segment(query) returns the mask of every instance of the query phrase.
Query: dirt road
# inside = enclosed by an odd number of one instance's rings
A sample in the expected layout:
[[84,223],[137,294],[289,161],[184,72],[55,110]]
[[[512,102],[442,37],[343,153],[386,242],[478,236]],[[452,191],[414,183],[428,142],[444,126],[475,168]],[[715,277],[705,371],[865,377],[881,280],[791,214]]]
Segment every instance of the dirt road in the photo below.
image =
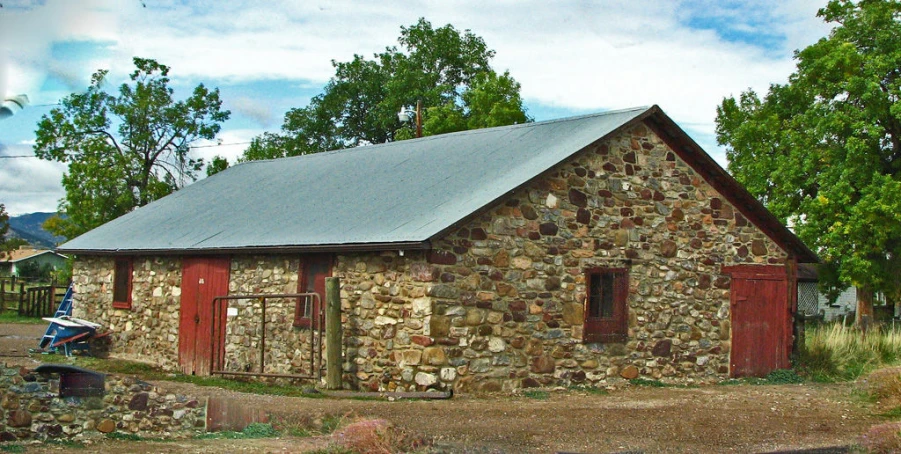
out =
[[40,364],[40,361],[28,357],[29,349],[37,348],[41,337],[48,326],[44,324],[0,324],[0,362],[10,365],[17,365],[21,366],[34,367]]
[[[196,396],[228,396],[248,406],[268,411],[274,420],[286,425],[314,425],[314,421],[333,415],[387,419],[404,432],[432,441],[446,452],[496,453],[538,453],[561,452],[597,453],[630,451],[687,453],[762,452],[852,444],[870,426],[885,420],[873,415],[873,408],[852,391],[852,384],[828,385],[811,384],[770,386],[735,385],[694,388],[660,388],[631,386],[602,395],[567,390],[549,391],[547,398],[519,396],[458,396],[446,401],[383,401],[344,399],[316,399],[253,395],[178,383],[159,383],[175,392]],[[254,440],[187,440],[171,442],[123,441],[108,440],[89,448],[91,452],[107,453],[198,452],[301,452],[326,445],[326,439],[289,438]],[[43,326],[20,329],[0,324],[0,361],[35,361],[21,356],[25,350],[14,345],[32,345],[43,332]],[[47,445],[29,448],[27,452],[60,452],[71,448]]]
[[[448,401],[406,401],[388,402],[353,400],[312,399],[235,395],[250,405],[268,410],[275,418],[287,421],[313,419],[327,415],[346,414],[387,419],[403,430],[435,441],[458,453],[470,448],[477,452],[525,453],[572,452],[593,453],[630,451],[704,453],[737,452],[760,452],[852,444],[871,424],[878,422],[865,403],[851,393],[849,385],[799,385],[761,386],[741,385],[698,388],[663,388],[633,387],[602,395],[566,391],[550,392],[548,399],[536,399],[522,396],[458,397]],[[191,392],[189,388],[180,388],[179,392]]]

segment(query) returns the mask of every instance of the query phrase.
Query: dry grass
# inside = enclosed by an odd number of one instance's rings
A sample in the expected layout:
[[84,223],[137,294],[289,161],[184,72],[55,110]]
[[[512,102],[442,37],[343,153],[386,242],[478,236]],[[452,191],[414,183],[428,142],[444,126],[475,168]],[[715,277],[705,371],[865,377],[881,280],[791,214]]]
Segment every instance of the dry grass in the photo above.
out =
[[897,363],[901,358],[901,332],[888,328],[874,328],[865,333],[854,327],[846,327],[839,324],[813,326],[805,332],[805,348],[802,354],[801,363],[802,369],[813,379],[819,381],[846,380],[855,380],[864,374],[879,368]]
[[866,453],[881,454],[897,453],[901,451],[901,422],[891,422],[872,426],[869,431],[860,437],[860,447],[864,449]]
[[390,454],[394,452],[393,447],[396,441],[391,423],[383,419],[372,419],[353,422],[334,432],[331,437],[336,444],[346,449],[362,454]]
[[357,454],[389,454],[397,452],[420,452],[432,444],[426,439],[396,428],[393,424],[384,419],[353,418],[348,416],[343,418],[338,428],[331,436],[332,441],[331,448],[335,452],[351,452]]
[[864,391],[873,399],[879,401],[883,400],[901,403],[901,367],[890,367],[888,368],[878,369],[859,382]]

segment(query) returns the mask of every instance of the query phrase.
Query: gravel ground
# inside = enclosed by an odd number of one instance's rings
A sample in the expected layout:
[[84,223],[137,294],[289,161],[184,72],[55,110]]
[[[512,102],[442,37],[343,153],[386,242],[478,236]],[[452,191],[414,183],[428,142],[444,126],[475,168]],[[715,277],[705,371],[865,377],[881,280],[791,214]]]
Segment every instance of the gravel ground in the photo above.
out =
[[40,364],[40,361],[28,357],[29,349],[37,348],[41,337],[47,328],[47,324],[0,324],[0,361],[10,365],[17,365],[30,367],[34,367]]
[[[450,400],[416,401],[386,401],[343,399],[316,399],[253,395],[187,384],[166,382],[161,384],[174,392],[197,396],[226,396],[269,412],[273,420],[300,426],[328,416],[385,418],[405,433],[432,441],[445,452],[496,453],[554,453],[667,452],[681,453],[766,452],[850,445],[871,425],[885,421],[874,415],[872,406],[856,395],[851,384],[829,385],[812,384],[768,386],[735,385],[694,388],[625,387],[605,395],[552,390],[546,399],[517,396],[455,396]],[[302,452],[327,446],[327,438],[288,438],[245,440],[188,440],[164,442],[106,440],[89,448],[90,452],[106,453],[245,452]],[[37,342],[45,327],[32,325],[0,325],[0,360],[34,366],[37,361],[21,356]],[[65,446],[30,446],[26,452],[55,452],[72,450]]]

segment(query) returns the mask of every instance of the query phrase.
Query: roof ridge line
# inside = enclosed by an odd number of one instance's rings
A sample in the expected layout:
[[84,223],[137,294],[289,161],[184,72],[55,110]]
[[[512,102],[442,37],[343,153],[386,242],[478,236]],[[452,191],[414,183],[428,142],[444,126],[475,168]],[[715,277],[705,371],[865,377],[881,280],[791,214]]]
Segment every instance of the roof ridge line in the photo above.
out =
[[411,139],[374,144],[367,144],[346,148],[330,150],[280,158],[274,158],[241,162],[235,165],[240,165],[252,163],[259,163],[291,158],[300,159],[321,155],[350,152],[358,150],[362,151],[376,147],[380,148],[384,147],[395,146],[402,143],[409,143],[412,141],[422,141],[443,139],[452,136],[489,133],[504,128],[511,129],[578,120],[595,117],[636,111],[646,111],[654,107],[646,105],[605,111],[579,115],[561,118],[494,127],[466,130]]

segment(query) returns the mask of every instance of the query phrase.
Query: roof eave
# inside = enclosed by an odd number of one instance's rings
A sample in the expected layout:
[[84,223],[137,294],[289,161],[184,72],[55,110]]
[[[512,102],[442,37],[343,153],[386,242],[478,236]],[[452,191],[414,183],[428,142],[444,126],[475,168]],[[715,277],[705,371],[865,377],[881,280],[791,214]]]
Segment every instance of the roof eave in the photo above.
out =
[[175,255],[188,256],[196,256],[266,254],[301,254],[324,253],[341,253],[387,251],[422,250],[431,249],[431,243],[427,241],[404,241],[400,242],[384,242],[337,244],[305,245],[252,246],[242,247],[202,248],[193,249],[189,248],[175,249],[160,248],[152,249],[64,249],[66,253],[77,255],[121,256]]

